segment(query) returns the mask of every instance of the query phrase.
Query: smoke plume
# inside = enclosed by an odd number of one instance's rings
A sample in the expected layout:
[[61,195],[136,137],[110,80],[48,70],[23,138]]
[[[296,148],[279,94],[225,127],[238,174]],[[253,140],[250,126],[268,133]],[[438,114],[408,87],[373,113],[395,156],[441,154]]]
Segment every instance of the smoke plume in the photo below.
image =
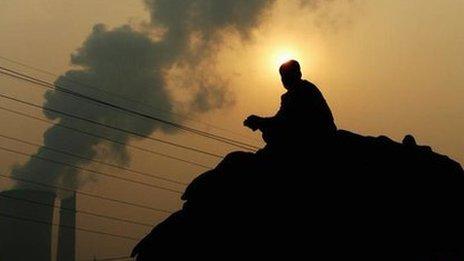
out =
[[[150,28],[162,33],[154,40],[148,32],[141,32],[127,25],[109,30],[102,24],[95,25],[91,33],[81,46],[71,56],[71,63],[75,68],[67,72],[56,80],[56,84],[83,94],[138,110],[143,110],[147,108],[89,88],[83,88],[83,84],[161,108],[168,114],[162,115],[167,120],[171,119],[175,103],[166,85],[166,72],[175,67],[190,74],[184,76],[190,80],[193,97],[188,105],[190,109],[201,112],[224,106],[227,102],[228,90],[226,82],[208,71],[214,67],[214,55],[221,43],[225,31],[233,31],[243,39],[249,38],[251,30],[257,26],[263,13],[274,2],[266,0],[195,0],[191,1],[175,0],[144,0],[151,15]],[[79,115],[99,122],[131,130],[146,135],[158,130],[173,131],[158,123],[94,105],[54,90],[45,93],[45,106]],[[44,146],[63,150],[91,159],[98,157],[102,147],[110,149],[104,155],[119,163],[128,165],[129,155],[125,147],[107,142],[101,139],[64,129],[54,124],[44,134]],[[22,166],[15,166],[12,171],[13,176],[67,187],[76,188],[88,179],[78,175],[78,170],[71,167],[45,162],[36,158],[32,158]],[[70,126],[126,143],[135,137],[129,134],[108,129],[77,120],[55,113],[44,111],[46,117],[64,125]],[[42,148],[35,154],[41,157],[51,158],[74,165],[89,165],[89,160],[61,155]]]

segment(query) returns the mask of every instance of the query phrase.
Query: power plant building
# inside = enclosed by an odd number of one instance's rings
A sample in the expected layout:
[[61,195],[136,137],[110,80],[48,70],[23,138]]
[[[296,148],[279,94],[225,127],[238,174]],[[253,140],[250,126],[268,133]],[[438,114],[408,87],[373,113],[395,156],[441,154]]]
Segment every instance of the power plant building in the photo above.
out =
[[[0,260],[28,261],[32,260],[37,261],[51,261],[55,255],[52,251],[52,224],[59,224],[53,220],[55,210],[54,208],[56,196],[53,192],[27,189],[14,189],[0,192]],[[75,213],[76,199],[75,195],[61,201],[62,209],[60,209],[60,218],[59,223],[64,225],[64,227],[59,226],[58,235],[58,247],[56,255],[56,261],[75,261],[75,228],[76,217]]]

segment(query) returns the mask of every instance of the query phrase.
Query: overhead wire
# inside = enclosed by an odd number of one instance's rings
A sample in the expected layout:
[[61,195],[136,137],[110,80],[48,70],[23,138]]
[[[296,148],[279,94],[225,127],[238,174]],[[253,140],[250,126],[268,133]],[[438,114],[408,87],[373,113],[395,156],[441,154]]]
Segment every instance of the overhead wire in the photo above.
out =
[[110,95],[116,97],[120,99],[129,101],[135,104],[140,104],[152,109],[153,109],[162,113],[173,115],[184,119],[193,122],[201,124],[207,127],[212,128],[230,133],[241,137],[247,139],[251,141],[251,139],[243,134],[226,128],[220,127],[216,125],[193,118],[184,114],[178,113],[173,111],[160,108],[148,103],[129,97],[97,87],[97,86],[79,81],[72,77],[68,75],[55,73],[20,61],[4,56],[0,55],[0,59],[1,59],[10,63],[15,64],[34,71],[51,76],[55,77],[59,77],[71,83],[77,84],[82,87]]
[[80,227],[54,223],[35,219],[31,218],[23,217],[18,216],[0,212],[0,216],[11,219],[30,222],[47,225],[55,226],[72,229],[79,231],[108,236],[118,238],[126,239],[134,241],[138,241],[141,239],[139,238],[129,236],[116,234],[112,233],[99,231]]
[[30,154],[15,150],[0,146],[0,150],[24,156],[38,159],[44,161],[50,162],[52,163],[69,167],[79,170],[88,172],[103,176],[109,177],[132,183],[149,187],[167,191],[178,194],[182,194],[183,192],[179,190],[169,188],[162,186],[144,182],[122,177],[104,172],[90,169],[63,162],[48,158],[33,154]]
[[64,112],[61,110],[39,105],[9,96],[0,93],[0,97],[31,106],[32,107],[40,108],[44,110],[63,115],[67,117],[76,119],[87,122],[107,128],[130,134],[135,136],[152,140],[166,144],[176,147],[200,153],[210,156],[218,158],[223,158],[224,156],[199,149],[188,146],[183,145],[173,142],[168,141],[150,136],[141,134],[134,131],[129,130],[104,123],[84,117],[66,112]]
[[112,257],[102,258],[98,258],[83,260],[81,261],[110,261],[129,260],[133,260],[133,258],[129,256],[121,256],[119,257]]
[[148,227],[152,227],[154,225],[150,224],[136,221],[107,215],[99,214],[94,212],[78,209],[69,208],[61,206],[55,206],[57,205],[42,202],[28,199],[19,197],[15,197],[4,193],[0,193],[0,197],[6,198],[7,199],[25,202],[32,204],[58,209],[66,211],[79,213],[82,214],[111,220],[116,221],[132,224]]
[[193,166],[199,167],[205,169],[210,169],[213,167],[206,165],[193,161],[184,159],[164,153],[159,152],[154,150],[127,143],[101,135],[90,132],[84,130],[48,120],[38,117],[30,115],[25,113],[0,106],[0,110],[8,111],[8,112],[25,117],[33,119],[47,123],[56,126],[77,132],[90,136],[100,139],[103,139],[122,146],[126,146],[132,148],[159,156],[186,163]]
[[189,132],[211,139],[247,150],[254,151],[260,148],[260,147],[214,134],[203,131],[157,117],[141,112],[105,101],[88,96],[63,87],[56,84],[45,81],[20,72],[15,70],[10,69],[0,65],[0,73],[6,75],[27,81],[39,86],[68,94],[88,101],[124,112],[133,115],[138,116],[159,122],[178,129]]
[[[52,185],[34,181],[22,178],[0,174],[0,177],[6,178],[25,183],[52,189],[57,190],[61,190],[70,192],[97,199],[104,200],[115,203],[122,204],[133,207],[137,207],[137,208],[149,210],[162,213],[170,214],[174,213],[174,211],[157,208],[145,205],[108,197],[92,193],[74,189],[56,185]],[[25,170],[21,172],[27,173]]]
[[0,133],[0,137],[18,142],[29,145],[42,148],[51,151],[65,155],[74,157],[86,160],[100,164],[112,167],[140,175],[165,181],[181,185],[188,185],[187,183],[172,179],[167,178],[157,175],[155,175],[137,170],[106,162],[88,157],[86,157],[73,153],[68,152],[60,149],[50,147],[45,145],[32,142],[6,135]]

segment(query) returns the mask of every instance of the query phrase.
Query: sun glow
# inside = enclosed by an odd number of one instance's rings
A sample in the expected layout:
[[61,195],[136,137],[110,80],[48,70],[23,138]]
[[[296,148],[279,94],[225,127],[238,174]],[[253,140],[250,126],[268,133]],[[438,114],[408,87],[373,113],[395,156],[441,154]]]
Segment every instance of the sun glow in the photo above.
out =
[[270,44],[268,48],[264,48],[257,50],[256,56],[262,57],[259,64],[261,66],[265,63],[265,71],[262,72],[267,75],[273,80],[278,80],[280,77],[278,71],[280,66],[284,63],[290,60],[297,60],[301,66],[307,68],[308,66],[307,62],[309,61],[308,57],[308,52],[304,46],[302,47],[296,44],[280,44],[276,41],[278,43]]
[[298,60],[298,55],[294,52],[290,50],[286,49],[284,50],[280,50],[276,52],[273,58],[273,66],[274,64],[275,68],[279,68],[281,64],[282,64],[290,60],[295,59],[293,60]]

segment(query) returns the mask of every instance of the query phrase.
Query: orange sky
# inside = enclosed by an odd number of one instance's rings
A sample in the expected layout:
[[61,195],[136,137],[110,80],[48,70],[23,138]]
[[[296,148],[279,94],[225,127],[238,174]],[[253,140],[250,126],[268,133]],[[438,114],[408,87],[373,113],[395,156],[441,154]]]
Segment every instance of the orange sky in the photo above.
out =
[[[364,1],[332,1],[313,10],[311,5],[303,8],[295,1],[277,1],[254,31],[250,39],[242,41],[233,33],[225,33],[225,40],[218,50],[215,70],[230,84],[235,103],[218,110],[193,116],[197,120],[186,124],[260,145],[260,136],[243,128],[242,121],[249,114],[271,115],[277,110],[282,92],[277,71],[276,57],[289,53],[301,62],[304,76],[318,85],[332,108],[337,124],[341,128],[367,135],[387,135],[398,141],[411,132],[420,144],[427,144],[437,151],[464,163],[464,104],[464,25],[462,18],[464,2],[459,0],[395,1],[386,0]],[[69,55],[85,41],[95,23],[103,23],[113,27],[128,23],[140,30],[145,28],[140,24],[150,19],[142,1],[116,0],[85,0],[79,1],[47,0],[0,1],[0,55],[60,74],[69,69]],[[179,207],[178,197],[142,188],[129,188],[123,183],[107,179],[98,179],[87,184],[83,189],[171,209]],[[130,168],[159,173],[187,182],[200,173],[202,169],[132,151]],[[46,125],[2,112],[0,133],[40,142]],[[99,244],[100,237],[78,234],[79,258],[93,258],[92,254],[107,256],[119,255],[132,247],[131,242],[116,240],[103,244]],[[1,92],[41,103],[43,91],[26,84],[0,76]],[[235,149],[186,134],[169,135],[157,132],[157,136],[224,154]],[[213,166],[218,160],[160,145],[150,141],[137,141],[133,143],[151,147]],[[79,226],[101,226],[108,231],[142,236],[147,230],[139,227],[123,228],[97,220],[79,219]],[[107,213],[120,214],[148,222],[157,222],[163,217],[135,210],[122,210],[116,206],[107,206],[102,209]],[[14,163],[25,162],[23,158],[0,151],[1,171],[6,174]],[[2,139],[0,144],[33,153],[36,149]],[[171,90],[176,99],[181,101],[187,97],[175,86],[175,72],[173,70]],[[80,199],[79,206],[91,209],[101,208],[97,202]],[[223,131],[208,127],[196,121],[205,121],[229,130]],[[0,65],[33,72],[0,59]],[[22,110],[26,109],[0,99],[0,105]],[[54,77],[35,72],[38,77],[53,81]],[[1,189],[9,184],[2,178]],[[114,170],[99,166],[91,166],[99,169]],[[42,114],[27,110],[37,116]]]

